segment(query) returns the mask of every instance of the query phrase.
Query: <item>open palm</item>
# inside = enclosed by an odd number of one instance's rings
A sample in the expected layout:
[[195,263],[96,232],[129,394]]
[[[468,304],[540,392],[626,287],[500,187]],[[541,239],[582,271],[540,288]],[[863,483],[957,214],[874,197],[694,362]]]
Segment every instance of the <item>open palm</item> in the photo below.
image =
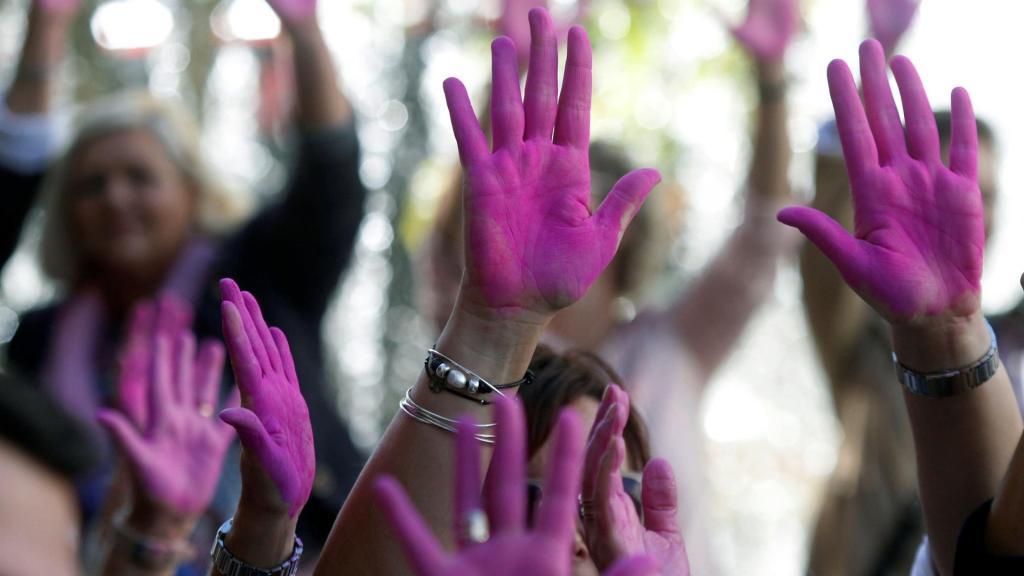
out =
[[732,34],[754,58],[764,61],[778,59],[784,55],[797,29],[799,18],[797,0],[750,0],[747,15],[743,23],[731,29]]
[[906,119],[906,132],[901,123],[888,82],[884,55],[880,43],[871,39],[861,45],[861,71],[865,101],[863,106],[851,73],[843,62],[835,61],[829,65],[829,83],[854,198],[855,228],[853,237],[827,215],[808,208],[787,208],[779,214],[780,221],[798,228],[830,258],[850,286],[890,322],[908,322],[922,315],[967,316],[978,309],[984,248],[983,202],[977,182],[977,130],[969,97],[963,89],[954,90],[952,98],[952,131],[949,166],[943,165],[935,120],[920,80],[910,60],[900,57],[893,59],[892,68],[901,93]]
[[561,96],[557,98],[557,43],[547,11],[536,9],[529,12],[532,40],[529,71],[524,98],[520,97],[515,45],[503,36],[492,43],[492,101],[493,151],[489,151],[486,139],[478,123],[464,86],[453,77],[444,82],[445,93],[464,171],[467,247],[462,296],[464,303],[492,309],[549,314],[579,299],[612,259],[623,231],[659,178],[655,170],[637,170],[622,178],[596,212],[592,212],[588,153],[591,88],[591,51],[585,32],[577,26],[569,31],[567,60]]

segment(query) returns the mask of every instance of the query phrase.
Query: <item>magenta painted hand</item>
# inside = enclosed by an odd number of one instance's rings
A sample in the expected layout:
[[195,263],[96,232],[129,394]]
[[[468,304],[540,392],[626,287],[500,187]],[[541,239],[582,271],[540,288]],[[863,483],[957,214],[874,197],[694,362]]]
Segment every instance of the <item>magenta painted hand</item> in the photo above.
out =
[[643,521],[639,518],[634,504],[623,488],[621,468],[625,458],[625,445],[622,435],[629,412],[629,396],[617,386],[611,384],[602,399],[588,443],[583,474],[582,493],[585,503],[584,526],[588,548],[597,566],[603,568],[622,558],[645,555],[655,560],[660,568],[660,575],[689,576],[690,570],[684,542],[678,525],[676,485],[671,467],[662,459],[651,460],[643,470],[642,495]]
[[730,29],[731,33],[753,58],[760,61],[769,61],[782,59],[797,30],[799,19],[797,0],[749,0],[748,13],[744,23]]
[[537,9],[530,11],[532,50],[524,100],[520,96],[515,48],[509,38],[499,37],[492,43],[492,116],[494,151],[489,153],[486,138],[479,125],[463,85],[452,77],[443,84],[465,177],[466,268],[461,293],[463,304],[507,314],[549,315],[582,297],[613,257],[624,230],[659,177],[655,170],[638,170],[623,177],[594,214],[590,209],[590,182],[588,153],[591,88],[591,51],[584,29],[575,26],[569,33],[567,61],[561,95],[556,101],[558,60],[557,45],[547,11]]
[[269,4],[281,20],[285,26],[291,27],[297,24],[307,23],[315,20],[317,8],[318,0],[267,0]]
[[977,182],[977,130],[968,92],[959,87],[952,93],[952,129],[949,166],[943,165],[935,120],[922,84],[911,62],[902,56],[893,59],[892,66],[902,99],[907,128],[904,132],[889,86],[882,46],[870,39],[860,46],[861,72],[865,102],[863,106],[851,73],[843,61],[831,62],[828,77],[839,133],[848,170],[855,209],[855,232],[853,236],[827,215],[806,207],[791,207],[780,212],[779,221],[798,228],[833,262],[849,286],[892,323],[907,323],[925,316],[965,317],[978,310],[984,246],[984,224],[982,199]]
[[[509,37],[516,47],[517,59],[520,69],[526,69],[530,57],[531,33],[528,18],[528,13],[535,8],[547,9],[549,4],[548,0],[504,0],[502,11],[497,28],[500,35]],[[561,39],[565,36],[570,26],[581,21],[584,17],[589,4],[589,0],[576,0],[573,13],[562,21],[556,24],[556,38]]]
[[911,24],[916,14],[920,4],[920,0],[867,0],[867,8],[871,33],[882,45],[887,54],[892,54],[904,34]]
[[[97,415],[100,423],[109,430],[132,467],[137,496],[177,513],[198,514],[205,510],[213,496],[227,449],[234,436],[232,429],[213,418],[224,360],[223,346],[214,341],[204,342],[197,356],[195,338],[189,332],[179,332],[174,339],[158,331],[148,343],[130,343],[129,346],[142,346],[151,359],[147,363],[152,367],[149,376],[141,381],[147,409],[131,408],[130,413],[102,408]],[[155,305],[149,304],[137,308],[136,316],[157,316]],[[167,321],[158,316],[155,320],[157,327]],[[236,394],[227,404],[238,401]],[[142,426],[138,424],[140,416],[145,422]]]
[[315,473],[315,456],[312,430],[307,405],[301,393],[293,359],[286,337],[279,328],[268,328],[257,302],[249,292],[241,292],[234,281],[226,279],[221,281],[223,330],[236,380],[242,395],[242,407],[227,409],[220,414],[221,418],[236,429],[244,449],[242,477],[245,497],[258,499],[264,510],[281,509],[294,519],[309,498]]
[[147,300],[136,305],[125,333],[120,360],[121,364],[118,387],[118,408],[129,418],[136,429],[143,430],[149,427],[149,382],[154,370],[153,340],[161,336],[173,342],[176,336],[189,329],[192,322],[192,311],[189,305],[172,295],[166,294],[159,297],[155,304]]

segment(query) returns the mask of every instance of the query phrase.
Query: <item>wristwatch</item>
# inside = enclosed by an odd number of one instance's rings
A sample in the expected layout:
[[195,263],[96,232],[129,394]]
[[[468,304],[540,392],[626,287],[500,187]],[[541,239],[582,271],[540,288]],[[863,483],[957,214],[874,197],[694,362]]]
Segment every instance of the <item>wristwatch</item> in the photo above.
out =
[[230,532],[233,522],[233,518],[226,521],[217,532],[211,552],[212,565],[216,571],[225,576],[294,576],[298,571],[299,560],[303,552],[303,545],[300,538],[296,535],[293,553],[283,563],[273,568],[265,569],[252,566],[234,556],[224,545],[226,535]]
[[999,367],[999,359],[997,341],[993,328],[985,321],[990,337],[990,346],[982,358],[970,365],[961,368],[932,373],[919,373],[901,364],[894,351],[893,360],[898,380],[911,392],[918,395],[935,398],[955,396],[980,386],[995,376]]

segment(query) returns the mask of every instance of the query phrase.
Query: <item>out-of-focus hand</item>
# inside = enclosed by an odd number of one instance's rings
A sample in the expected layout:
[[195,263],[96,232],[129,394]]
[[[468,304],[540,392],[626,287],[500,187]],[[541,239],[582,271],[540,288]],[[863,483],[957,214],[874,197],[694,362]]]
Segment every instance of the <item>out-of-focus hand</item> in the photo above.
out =
[[591,51],[584,29],[575,26],[569,33],[567,58],[561,95],[557,98],[557,44],[548,13],[540,8],[530,11],[532,46],[524,99],[520,98],[518,70],[514,45],[508,38],[498,37],[492,44],[492,101],[493,151],[489,151],[486,138],[477,121],[464,86],[454,77],[445,81],[444,88],[465,178],[466,267],[460,294],[461,304],[483,314],[504,319],[546,321],[554,312],[578,300],[611,261],[624,230],[660,177],[655,170],[638,170],[623,177],[595,213],[590,210],[589,121],[591,94]]
[[871,34],[875,38],[881,43],[886,54],[892,54],[902,37],[910,26],[920,5],[920,0],[867,0],[866,4]]
[[45,16],[63,19],[74,15],[80,7],[80,0],[35,0],[34,6],[34,10],[37,14]]
[[[136,499],[174,514],[195,515],[205,510],[213,496],[227,449],[234,436],[232,429],[214,418],[224,358],[223,347],[215,341],[203,342],[197,356],[195,339],[190,332],[181,331],[173,338],[158,331],[151,339],[141,339],[128,345],[143,348],[126,355],[149,355],[150,375],[132,384],[141,388],[128,396],[121,394],[121,404],[128,410],[101,409],[98,414],[99,422],[110,431],[132,468]],[[145,304],[136,309],[134,323],[144,323],[140,316],[155,316],[155,326],[165,326],[174,322],[163,317],[165,313],[172,314],[175,306],[161,306],[159,315],[154,304]],[[148,403],[148,408],[142,409],[135,402]],[[237,395],[229,403],[237,401]]]
[[882,46],[870,39],[860,46],[861,72],[865,102],[863,106],[851,72],[842,61],[832,61],[827,74],[854,201],[855,227],[853,236],[826,214],[806,207],[785,208],[778,216],[783,223],[796,227],[830,258],[850,287],[894,325],[917,325],[927,320],[948,325],[978,314],[980,301],[980,281],[985,241],[982,197],[977,182],[977,130],[970,100],[964,88],[952,91],[952,129],[949,166],[943,165],[935,120],[922,84],[911,62],[902,56],[892,59],[892,69],[900,89],[907,128],[902,126],[889,86]]
[[743,23],[729,29],[736,39],[755,60],[762,61],[774,61],[782,59],[797,30],[799,22],[799,12],[797,0],[749,0],[747,16]]
[[283,25],[289,30],[293,30],[299,26],[310,23],[315,22],[318,0],[266,0],[281,20]]
[[[495,403],[497,438],[491,465],[496,468],[489,477],[486,502],[482,502],[479,454],[471,419],[460,422],[456,440],[455,518],[458,549],[450,554],[443,549],[396,480],[388,476],[377,478],[375,486],[376,497],[402,548],[414,573],[420,576],[465,575],[495,576],[529,574],[536,576],[568,576],[571,572],[572,547],[583,443],[578,418],[568,410],[561,413],[552,438],[552,455],[545,475],[544,496],[534,528],[526,526],[525,475],[525,425],[521,406],[512,399],[501,397]],[[469,520],[485,513],[490,535],[484,542],[471,542],[465,533]],[[617,568],[616,576],[637,576],[650,573],[650,561],[632,560]]]
[[644,554],[656,561],[662,575],[689,576],[690,570],[684,542],[678,526],[676,484],[670,465],[662,459],[651,460],[643,470],[642,497],[643,521],[638,515],[635,505],[624,489],[620,470],[627,454],[622,435],[629,412],[629,396],[617,386],[611,384],[602,399],[588,442],[582,481],[583,520],[588,548],[598,567],[603,568],[623,558]]
[[223,330],[236,380],[241,392],[242,407],[225,409],[220,415],[221,419],[236,429],[244,450],[242,466],[243,502],[265,511],[280,510],[294,519],[309,498],[315,473],[314,443],[307,405],[301,393],[292,355],[285,334],[277,328],[268,328],[257,302],[249,292],[241,292],[234,280],[221,280]]

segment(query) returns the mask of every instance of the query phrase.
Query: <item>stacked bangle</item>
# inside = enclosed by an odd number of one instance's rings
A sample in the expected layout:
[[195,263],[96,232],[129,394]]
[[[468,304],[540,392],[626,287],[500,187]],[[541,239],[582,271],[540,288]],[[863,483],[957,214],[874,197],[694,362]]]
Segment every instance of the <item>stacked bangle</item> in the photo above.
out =
[[[411,398],[411,389],[409,389],[399,404],[400,409],[408,416],[420,422],[452,433],[456,432],[458,423],[455,419],[445,417],[416,404]],[[485,433],[481,431],[493,431],[495,424],[474,425],[477,431],[473,434],[479,442],[486,444],[494,444],[496,436],[492,433]]]

